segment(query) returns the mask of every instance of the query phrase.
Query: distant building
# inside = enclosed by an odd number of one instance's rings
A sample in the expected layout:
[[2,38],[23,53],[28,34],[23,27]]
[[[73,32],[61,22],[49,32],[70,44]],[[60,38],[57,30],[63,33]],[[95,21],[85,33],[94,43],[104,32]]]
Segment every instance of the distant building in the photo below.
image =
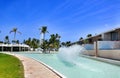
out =
[[[88,44],[92,44],[96,41],[120,41],[120,28],[117,28],[110,30],[97,35],[89,37],[80,41],[73,42],[72,45],[77,44],[81,44],[79,45],[84,44],[87,42]],[[86,41],[86,42],[85,43],[85,41]]]
[[15,52],[24,51],[30,51],[30,47],[28,45],[24,44],[0,44],[0,51],[5,51],[14,52],[17,51]]
[[120,28],[117,28],[110,30],[97,35],[87,38],[86,40],[88,40],[88,43],[92,43],[97,40],[98,41],[120,41]]

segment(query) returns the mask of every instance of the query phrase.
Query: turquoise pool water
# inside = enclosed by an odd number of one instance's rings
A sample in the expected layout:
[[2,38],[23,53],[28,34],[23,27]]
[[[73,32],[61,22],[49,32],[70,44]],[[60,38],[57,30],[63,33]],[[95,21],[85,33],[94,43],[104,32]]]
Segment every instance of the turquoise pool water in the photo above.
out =
[[120,78],[120,67],[115,65],[110,64],[103,62],[98,61],[91,59],[83,57],[80,57],[75,60],[77,62],[74,64],[72,64],[68,62],[62,61],[60,58],[59,59],[57,54],[35,54],[31,53],[33,54],[29,53],[20,53],[20,54],[28,57],[33,58],[39,61],[41,61],[48,65],[57,71],[62,74],[67,78]]

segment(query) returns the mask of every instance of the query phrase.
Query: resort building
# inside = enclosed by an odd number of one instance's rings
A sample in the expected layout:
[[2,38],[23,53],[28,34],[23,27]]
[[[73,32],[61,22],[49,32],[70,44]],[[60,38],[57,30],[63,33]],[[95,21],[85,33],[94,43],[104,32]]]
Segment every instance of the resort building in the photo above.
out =
[[86,40],[88,40],[88,43],[94,43],[96,41],[120,41],[120,28],[116,28],[111,30],[110,30],[97,35],[87,38]]
[[116,28],[111,30],[110,30],[94,36],[89,37],[85,39],[82,39],[71,44],[71,45],[78,44],[83,46],[87,51],[88,52],[83,53],[89,55],[102,57],[107,58],[115,59],[120,60],[120,28]]
[[0,44],[0,51],[6,51],[13,52],[26,51],[30,51],[30,47],[28,45],[24,44]]
[[[83,44],[94,44],[95,41],[120,41],[120,28],[117,28],[110,30],[99,34],[94,36],[89,37],[85,39],[84,39],[71,43],[71,45],[78,44],[82,45]],[[86,41],[86,42],[85,43],[85,41]]]

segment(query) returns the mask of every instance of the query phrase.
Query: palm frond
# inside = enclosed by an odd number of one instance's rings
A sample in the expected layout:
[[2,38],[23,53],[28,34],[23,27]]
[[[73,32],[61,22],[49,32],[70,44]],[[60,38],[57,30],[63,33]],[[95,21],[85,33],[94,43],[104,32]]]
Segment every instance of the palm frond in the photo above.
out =
[[15,31],[12,30],[8,33],[11,33]]
[[19,31],[16,31],[20,34],[23,34]]

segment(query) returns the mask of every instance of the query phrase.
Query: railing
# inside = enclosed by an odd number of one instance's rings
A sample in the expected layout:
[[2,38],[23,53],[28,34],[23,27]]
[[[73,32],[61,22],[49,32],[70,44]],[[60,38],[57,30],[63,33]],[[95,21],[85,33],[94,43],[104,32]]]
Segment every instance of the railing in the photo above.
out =
[[94,50],[94,44],[84,44],[83,47],[87,50]]
[[97,42],[98,48],[98,50],[113,50],[120,49],[120,41],[99,41]]
[[[119,49],[120,51],[120,41],[97,41],[97,49],[100,50],[118,50]],[[95,50],[96,48],[96,42],[93,43],[95,44],[84,44],[83,47],[87,50]]]

